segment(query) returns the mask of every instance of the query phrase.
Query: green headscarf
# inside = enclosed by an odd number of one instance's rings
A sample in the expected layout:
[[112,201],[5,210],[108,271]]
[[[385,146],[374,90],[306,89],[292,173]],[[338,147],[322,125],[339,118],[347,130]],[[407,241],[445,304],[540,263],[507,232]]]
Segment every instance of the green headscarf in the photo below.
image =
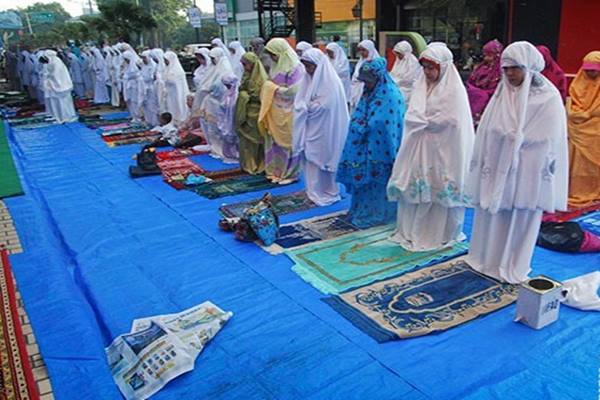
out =
[[238,132],[249,140],[258,142],[261,139],[256,128],[256,121],[260,107],[260,93],[264,82],[268,80],[268,76],[264,68],[257,55],[251,52],[247,52],[242,56],[242,60],[254,64],[251,73],[245,70],[240,87],[236,107],[235,121]]
[[276,64],[271,68],[270,73],[271,77],[274,77],[278,74],[287,74],[293,71],[296,66],[301,63],[296,53],[285,39],[279,38],[272,38],[267,44],[265,48],[269,52],[278,56],[279,58]]

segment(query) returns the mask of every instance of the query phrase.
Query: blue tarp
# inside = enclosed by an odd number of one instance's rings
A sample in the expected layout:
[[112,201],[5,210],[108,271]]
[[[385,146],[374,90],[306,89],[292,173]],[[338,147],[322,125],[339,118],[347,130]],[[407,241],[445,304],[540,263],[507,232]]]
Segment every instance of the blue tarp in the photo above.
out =
[[[10,137],[27,195],[6,200],[26,251],[10,259],[58,399],[117,399],[121,397],[107,368],[104,349],[114,337],[129,330],[133,318],[175,312],[209,299],[235,315],[200,355],[193,371],[171,382],[153,398],[164,399],[224,398],[229,399],[323,399],[378,398],[401,399],[476,399],[499,398],[580,400],[597,397],[600,342],[600,314],[563,308],[559,321],[539,332],[514,322],[514,305],[448,331],[424,337],[378,344],[321,301],[322,295],[291,271],[292,262],[283,255],[273,257],[252,244],[236,242],[232,235],[217,230],[219,204],[259,197],[263,193],[252,193],[210,201],[187,191],[176,192],[158,177],[131,180],[126,171],[138,146],[108,148],[94,132],[77,123],[28,131],[12,131]],[[534,271],[562,280],[598,269],[599,255],[564,255],[537,248],[533,263]],[[334,206],[283,216],[282,223],[348,208],[348,199]],[[217,169],[225,166],[206,156],[197,157],[204,167]],[[274,189],[276,194],[299,190],[300,184]],[[470,214],[465,228],[470,231]]]

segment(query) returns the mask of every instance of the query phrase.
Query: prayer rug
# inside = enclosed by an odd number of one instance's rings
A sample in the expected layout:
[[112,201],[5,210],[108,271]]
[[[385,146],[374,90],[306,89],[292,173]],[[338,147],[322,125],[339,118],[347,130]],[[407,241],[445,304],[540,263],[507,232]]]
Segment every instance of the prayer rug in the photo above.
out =
[[0,316],[0,371],[1,375],[0,384],[0,398],[10,400],[32,400],[39,399],[33,374],[29,361],[25,342],[17,309],[16,291],[7,253],[3,249],[0,253],[0,305],[1,309]]
[[280,254],[286,250],[297,249],[314,242],[331,239],[355,232],[360,229],[347,221],[347,211],[327,215],[315,217],[308,219],[280,226],[279,237],[272,246],[261,246],[263,249],[271,254]]
[[185,188],[184,182],[189,174],[201,175],[205,172],[203,168],[194,162],[187,158],[180,158],[160,160],[157,159],[157,164],[160,169],[164,181],[175,189],[180,190]]
[[464,260],[459,259],[428,267],[335,296],[323,300],[357,327],[379,342],[416,337],[449,329],[502,308],[514,302],[517,296],[517,286],[500,282],[474,271]]
[[[308,210],[316,206],[308,197],[304,191],[301,191],[272,197],[271,201],[274,210],[277,215],[281,215]],[[259,199],[230,204],[223,205],[218,209],[222,215],[227,218],[240,218],[243,214],[244,210],[251,206],[255,205],[261,200]]]
[[542,222],[566,222],[580,217],[587,214],[595,211],[600,210],[600,201],[590,205],[582,207],[573,207],[569,206],[567,211],[561,212],[551,213],[553,214],[546,213],[543,215]]
[[117,112],[123,111],[123,109],[114,107],[110,105],[96,105],[83,109],[78,110],[78,114],[85,116],[97,116]]
[[103,119],[81,120],[79,121],[82,122],[89,128],[95,130],[120,123],[128,123],[130,119],[124,118],[121,118],[117,119],[107,120]]
[[465,254],[468,248],[468,242],[457,243],[453,246],[438,250],[423,252],[411,252],[404,249],[398,244],[388,240],[396,227],[388,225],[346,235],[340,238],[314,243],[297,250],[290,250],[285,253],[296,263],[292,269],[306,281],[322,292],[336,294],[346,290],[391,277],[410,270],[446,260]]
[[149,131],[151,129],[147,126],[134,124],[134,125],[129,124],[129,126],[123,128],[108,130],[101,128],[98,130],[102,137],[121,135],[133,134],[145,132]]
[[575,220],[575,222],[578,222],[582,229],[583,229],[600,237],[600,211],[597,211],[581,217]]
[[183,149],[175,148],[175,149],[164,151],[160,151],[156,153],[156,158],[158,161],[167,160],[179,159],[203,154],[208,154],[210,151],[199,151],[192,149]]
[[121,135],[102,136],[103,141],[110,147],[114,147],[126,145],[135,144],[150,143],[159,138],[160,138],[160,134],[155,132],[149,131],[144,131],[142,132],[125,134]]
[[[219,178],[222,180],[216,180],[198,185],[199,186],[190,187],[189,190],[193,191],[197,194],[210,199],[236,195],[245,193],[274,188],[279,186],[277,183],[272,182],[262,175],[243,175],[232,178]],[[210,177],[211,173],[204,173],[205,176]]]
[[0,121],[0,198],[24,194],[23,192],[18,174],[14,164],[7,137],[5,133],[5,124]]
[[0,203],[0,250],[7,250],[9,254],[16,254],[22,252],[22,247],[16,230],[11,216],[8,209],[2,200]]
[[50,116],[46,115],[41,115],[39,116],[35,116],[24,118],[16,118],[10,119],[8,120],[10,125],[15,127],[18,126],[34,124],[46,122],[55,122],[54,118]]

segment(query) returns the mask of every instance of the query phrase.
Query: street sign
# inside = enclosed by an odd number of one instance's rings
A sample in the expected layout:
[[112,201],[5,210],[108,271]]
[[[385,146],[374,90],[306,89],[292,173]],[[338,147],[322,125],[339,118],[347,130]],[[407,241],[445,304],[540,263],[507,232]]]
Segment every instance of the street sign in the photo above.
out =
[[214,11],[215,19],[218,24],[222,26],[226,26],[228,23],[228,16],[227,3],[215,2],[214,5]]
[[201,28],[202,24],[201,20],[202,16],[202,14],[201,10],[197,7],[192,7],[187,10],[188,19],[190,24],[195,28]]
[[32,23],[52,23],[55,21],[54,14],[50,12],[31,12],[30,14],[29,12],[29,17]]

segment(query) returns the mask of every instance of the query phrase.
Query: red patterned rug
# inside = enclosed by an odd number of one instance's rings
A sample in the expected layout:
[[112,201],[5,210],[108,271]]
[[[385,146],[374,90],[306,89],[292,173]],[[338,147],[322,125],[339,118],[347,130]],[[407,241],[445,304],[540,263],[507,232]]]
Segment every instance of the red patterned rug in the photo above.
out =
[[546,213],[543,215],[542,222],[565,222],[577,218],[581,216],[595,211],[600,210],[600,202],[597,202],[590,205],[583,207],[575,207],[569,206],[568,211],[562,212],[557,212],[552,214]]
[[16,292],[8,257],[6,250],[0,250],[0,301],[1,307],[0,320],[0,400],[39,400],[33,373],[30,365],[17,309]]

